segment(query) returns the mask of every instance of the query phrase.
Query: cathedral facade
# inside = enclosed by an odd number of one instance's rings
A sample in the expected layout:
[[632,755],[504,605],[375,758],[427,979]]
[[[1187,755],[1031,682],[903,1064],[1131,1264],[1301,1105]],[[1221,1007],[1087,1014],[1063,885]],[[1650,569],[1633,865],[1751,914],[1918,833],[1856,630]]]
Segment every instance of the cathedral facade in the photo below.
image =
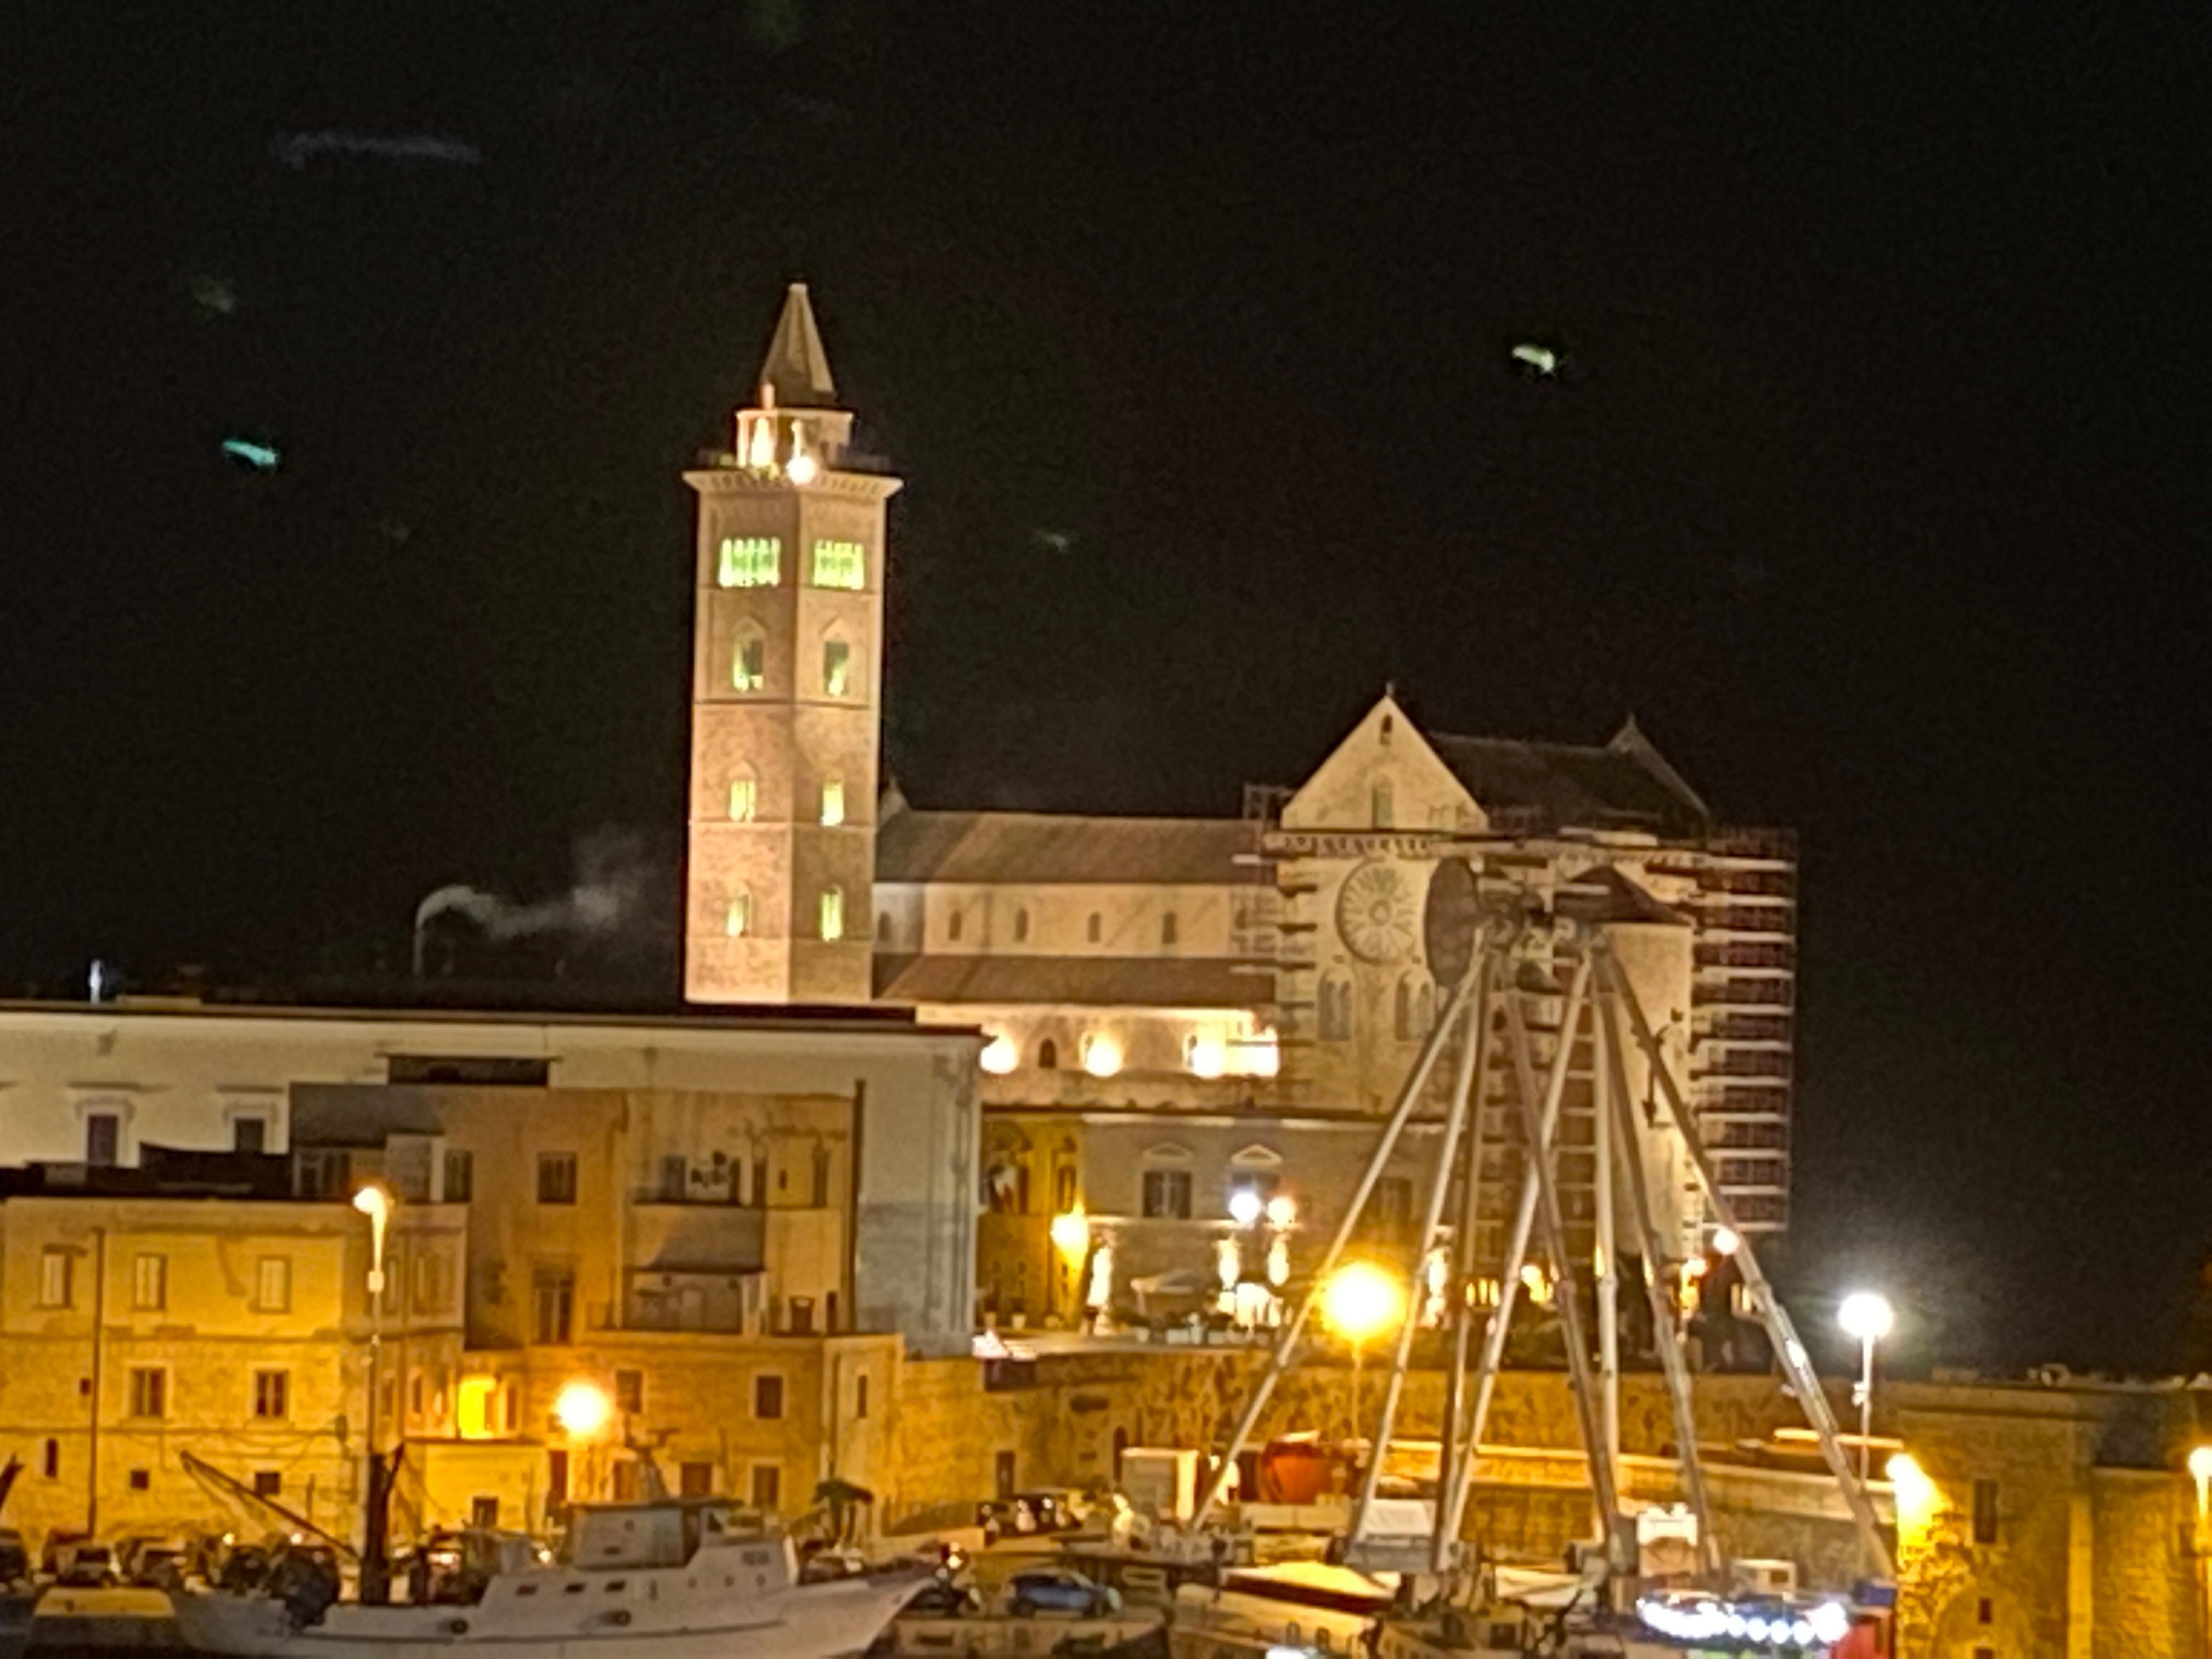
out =
[[[686,477],[700,495],[686,985],[694,1001],[881,1002],[912,1007],[925,1022],[981,1027],[987,1124],[980,1291],[986,1307],[1015,1318],[1061,1320],[1152,1285],[1159,1299],[1227,1288],[1246,1255],[1281,1267],[1276,1237],[1231,1218],[1240,1190],[1275,1200],[1292,1260],[1318,1247],[1434,1020],[1441,995],[1423,927],[1427,884],[1439,860],[1464,860],[1485,885],[1600,917],[1717,1160],[1722,1190],[1745,1229],[1776,1234],[1788,1224],[1795,962],[1795,848],[1786,833],[1726,826],[1632,722],[1601,745],[1430,733],[1388,692],[1299,786],[1248,790],[1237,817],[1174,819],[924,809],[877,793],[884,504],[897,483],[856,458],[805,289],[792,289],[732,452]],[[1705,1248],[1714,1222],[1680,1146],[1655,1128],[1644,1160],[1662,1231],[1686,1259]],[[1591,1238],[1589,1066],[1577,1056],[1563,1109],[1560,1178],[1572,1249]],[[1510,1210],[1521,1166],[1508,1079],[1485,1080],[1496,1159],[1483,1170],[1485,1237]],[[1537,962],[1523,994],[1533,1029],[1557,1028],[1564,963]],[[1384,1212],[1421,1175],[1418,1133],[1379,1188]],[[1656,1125],[1650,1078],[1631,1079]]]

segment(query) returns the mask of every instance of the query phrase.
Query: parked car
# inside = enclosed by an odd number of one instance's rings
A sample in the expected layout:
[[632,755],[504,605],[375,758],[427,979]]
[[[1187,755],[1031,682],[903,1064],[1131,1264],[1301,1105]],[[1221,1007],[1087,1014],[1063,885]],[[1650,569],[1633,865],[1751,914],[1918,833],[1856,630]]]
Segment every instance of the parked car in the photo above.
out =
[[26,1582],[31,1577],[31,1564],[27,1548],[20,1532],[16,1529],[0,1528],[0,1587]]
[[1121,1599],[1117,1592],[1076,1571],[1060,1569],[1018,1573],[1009,1582],[1009,1609],[1016,1616],[1032,1616],[1041,1612],[1056,1612],[1089,1617],[1107,1617],[1120,1610]]
[[118,1578],[114,1552],[110,1546],[93,1540],[80,1533],[58,1532],[50,1535],[44,1551],[43,1569],[55,1584],[74,1588],[99,1588],[114,1585]]
[[977,1590],[951,1573],[941,1572],[908,1600],[905,1612],[934,1617],[962,1617],[982,1611],[982,1599]]

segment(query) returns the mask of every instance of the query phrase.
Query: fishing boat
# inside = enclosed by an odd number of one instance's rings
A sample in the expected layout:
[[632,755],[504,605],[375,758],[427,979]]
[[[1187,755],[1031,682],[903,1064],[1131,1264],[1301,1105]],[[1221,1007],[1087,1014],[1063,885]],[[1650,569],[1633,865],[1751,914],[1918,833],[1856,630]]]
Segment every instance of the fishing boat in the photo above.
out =
[[336,1599],[337,1584],[293,1577],[256,1593],[186,1589],[172,1594],[178,1628],[187,1647],[208,1653],[330,1659],[427,1659],[478,1647],[560,1659],[831,1659],[863,1653],[928,1578],[919,1572],[803,1583],[790,1538],[724,1499],[665,1498],[634,1504],[578,1505],[563,1559],[546,1559],[525,1540],[514,1539],[485,1573],[456,1594],[422,1602],[370,1605]]

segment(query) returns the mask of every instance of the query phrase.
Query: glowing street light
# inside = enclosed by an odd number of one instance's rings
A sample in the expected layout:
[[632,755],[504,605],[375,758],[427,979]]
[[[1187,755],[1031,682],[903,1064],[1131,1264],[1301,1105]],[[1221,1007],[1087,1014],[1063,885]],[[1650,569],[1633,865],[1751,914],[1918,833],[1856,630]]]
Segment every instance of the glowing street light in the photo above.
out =
[[1861,1415],[1860,1431],[1859,1479],[1863,1484],[1869,1479],[1875,1347],[1893,1328],[1895,1313],[1890,1303],[1878,1292],[1859,1291],[1845,1296],[1838,1310],[1839,1322],[1847,1334],[1859,1340],[1862,1346],[1862,1370],[1856,1393]]
[[1407,1314],[1405,1287],[1397,1278],[1373,1262],[1355,1261],[1344,1264],[1331,1276],[1322,1291],[1322,1311],[1328,1326],[1350,1342],[1353,1354],[1352,1418],[1355,1437],[1362,1418],[1361,1400],[1364,1343],[1370,1339],[1401,1324]]
[[1264,1210],[1264,1201],[1256,1189],[1250,1187],[1239,1187],[1231,1192],[1227,1201],[1227,1208],[1231,1219],[1238,1226],[1251,1226],[1258,1221]]
[[1741,1239],[1734,1231],[1725,1226],[1716,1228],[1711,1238],[1711,1249],[1722,1257],[1733,1256],[1741,1247]]
[[1266,1218],[1270,1225],[1278,1228],[1287,1228],[1294,1224],[1297,1216],[1297,1207],[1295,1200],[1286,1194],[1279,1194],[1267,1200],[1265,1207]]
[[393,1194],[381,1183],[368,1182],[355,1192],[352,1206],[369,1219],[371,1239],[370,1265],[367,1275],[370,1324],[366,1433],[368,1467],[361,1581],[361,1599],[369,1605],[381,1605],[389,1599],[386,1549],[389,1479],[379,1446],[378,1410],[380,1390],[381,1310],[386,1284],[385,1263],[386,1236],[394,1205]]
[[565,1383],[556,1398],[552,1413],[565,1433],[575,1439],[590,1439],[604,1431],[613,1418],[613,1401],[606,1391],[595,1383],[580,1379]]

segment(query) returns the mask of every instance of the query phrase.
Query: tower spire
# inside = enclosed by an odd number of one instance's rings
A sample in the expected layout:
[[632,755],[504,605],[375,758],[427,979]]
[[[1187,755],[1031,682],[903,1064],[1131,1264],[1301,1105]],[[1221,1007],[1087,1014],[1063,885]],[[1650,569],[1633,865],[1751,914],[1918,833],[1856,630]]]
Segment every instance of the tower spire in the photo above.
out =
[[812,310],[806,283],[795,281],[790,286],[757,379],[763,390],[763,402],[787,407],[835,408],[835,388],[823,342]]

